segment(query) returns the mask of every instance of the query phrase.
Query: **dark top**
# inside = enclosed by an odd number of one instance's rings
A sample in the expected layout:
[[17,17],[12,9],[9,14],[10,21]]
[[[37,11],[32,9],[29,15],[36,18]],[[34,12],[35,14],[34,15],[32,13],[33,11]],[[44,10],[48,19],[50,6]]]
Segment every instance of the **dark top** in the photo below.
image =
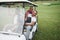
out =
[[31,23],[31,17],[27,17],[27,21],[26,19],[25,23]]

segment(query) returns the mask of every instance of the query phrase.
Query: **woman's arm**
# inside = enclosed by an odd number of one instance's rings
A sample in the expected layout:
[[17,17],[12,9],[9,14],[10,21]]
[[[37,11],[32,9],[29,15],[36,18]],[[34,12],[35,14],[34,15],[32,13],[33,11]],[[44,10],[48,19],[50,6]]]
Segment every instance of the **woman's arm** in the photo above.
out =
[[30,23],[25,23],[25,26],[34,26],[36,22],[32,22]]

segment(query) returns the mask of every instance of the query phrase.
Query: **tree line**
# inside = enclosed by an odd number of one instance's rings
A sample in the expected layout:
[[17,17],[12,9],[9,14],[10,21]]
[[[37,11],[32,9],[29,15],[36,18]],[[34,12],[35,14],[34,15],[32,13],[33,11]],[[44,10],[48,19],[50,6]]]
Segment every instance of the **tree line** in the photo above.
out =
[[31,1],[60,1],[60,0],[28,0]]

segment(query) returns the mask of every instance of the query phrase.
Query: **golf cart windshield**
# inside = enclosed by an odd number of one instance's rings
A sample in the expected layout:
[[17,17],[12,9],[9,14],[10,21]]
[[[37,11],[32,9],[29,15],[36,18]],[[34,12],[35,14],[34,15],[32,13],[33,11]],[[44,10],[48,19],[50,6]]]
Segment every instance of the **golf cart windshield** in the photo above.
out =
[[25,11],[24,13],[24,8],[19,8],[21,7],[16,8],[18,7],[12,8],[0,6],[0,31],[7,31],[5,32],[9,31],[14,32],[18,32],[19,30],[19,26],[22,27],[24,23],[24,15]]
[[[34,4],[28,1],[8,1],[6,2],[0,2],[0,31],[11,32],[22,34],[24,22],[25,11],[24,6],[25,6],[24,3],[27,4],[28,3],[32,5]],[[34,6],[36,6],[35,4]],[[23,4],[22,5],[22,3],[23,3]]]

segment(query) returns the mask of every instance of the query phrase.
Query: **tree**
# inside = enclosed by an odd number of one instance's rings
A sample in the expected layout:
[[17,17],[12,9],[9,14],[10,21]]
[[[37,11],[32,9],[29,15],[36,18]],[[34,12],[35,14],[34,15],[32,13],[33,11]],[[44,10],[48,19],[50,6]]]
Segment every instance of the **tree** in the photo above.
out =
[[60,0],[28,0],[31,1],[60,1]]
[[34,0],[28,0],[31,1],[36,1]]

